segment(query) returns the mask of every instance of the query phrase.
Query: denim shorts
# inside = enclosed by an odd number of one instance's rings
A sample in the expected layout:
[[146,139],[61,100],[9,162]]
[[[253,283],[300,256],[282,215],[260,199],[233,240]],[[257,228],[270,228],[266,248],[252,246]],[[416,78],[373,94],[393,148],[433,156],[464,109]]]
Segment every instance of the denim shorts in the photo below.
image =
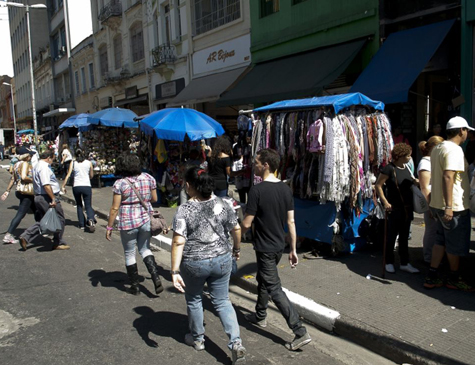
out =
[[446,252],[456,256],[465,256],[469,254],[470,245],[471,223],[470,215],[468,210],[457,212],[453,212],[453,217],[451,221],[447,222],[443,220],[443,218],[445,211],[440,209],[430,208],[434,217],[437,219],[437,239],[435,244],[445,246]]

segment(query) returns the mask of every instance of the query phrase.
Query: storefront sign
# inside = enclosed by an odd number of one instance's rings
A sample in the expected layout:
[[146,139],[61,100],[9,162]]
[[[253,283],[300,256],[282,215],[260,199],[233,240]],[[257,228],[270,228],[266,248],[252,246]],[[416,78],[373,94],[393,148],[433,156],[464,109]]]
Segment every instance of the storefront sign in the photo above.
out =
[[133,87],[126,88],[125,91],[125,98],[128,99],[135,98],[139,95],[138,94],[137,86],[131,86]]
[[250,35],[246,35],[197,52],[193,54],[193,71],[194,77],[200,74],[214,71],[232,66],[249,64],[251,60],[250,45]]
[[181,79],[174,80],[170,82],[155,85],[156,91],[156,96],[155,100],[157,100],[174,97],[175,96],[183,90],[185,86],[185,79],[183,78],[179,78]]
[[175,96],[176,94],[176,82],[173,81],[173,82],[166,83],[161,85],[161,89],[162,97],[168,97]]

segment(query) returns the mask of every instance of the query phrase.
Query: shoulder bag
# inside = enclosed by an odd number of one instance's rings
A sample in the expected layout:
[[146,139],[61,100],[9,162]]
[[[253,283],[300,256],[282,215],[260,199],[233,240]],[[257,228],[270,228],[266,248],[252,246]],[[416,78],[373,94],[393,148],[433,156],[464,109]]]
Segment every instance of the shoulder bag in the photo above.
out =
[[[152,236],[155,236],[161,233],[162,231],[167,230],[167,224],[165,219],[162,214],[158,211],[154,211],[150,214],[150,218],[151,232]],[[138,191],[128,179],[125,179],[134,191],[138,198],[139,198],[140,202],[146,211],[148,212],[148,207],[141,196]]]
[[16,190],[22,194],[29,195],[34,195],[33,183],[31,182],[26,182],[22,181],[21,176],[21,171],[23,167],[23,163],[25,163],[26,162],[22,162],[22,163],[19,167],[19,177],[20,177],[17,183]]

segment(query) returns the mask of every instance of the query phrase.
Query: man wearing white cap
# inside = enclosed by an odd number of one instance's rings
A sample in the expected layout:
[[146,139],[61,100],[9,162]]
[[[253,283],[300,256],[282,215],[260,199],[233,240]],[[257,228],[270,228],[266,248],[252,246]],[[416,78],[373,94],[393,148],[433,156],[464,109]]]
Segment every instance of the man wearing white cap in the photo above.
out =
[[465,291],[471,291],[475,289],[460,279],[459,272],[460,257],[468,255],[470,244],[471,223],[469,209],[469,202],[470,186],[468,174],[468,164],[464,156],[463,150],[460,146],[467,138],[469,130],[475,130],[470,127],[465,119],[457,116],[449,120],[446,128],[447,140],[434,147],[431,154],[431,192],[430,205],[431,211],[437,222],[437,231],[436,240],[432,253],[431,263],[428,275],[425,280],[424,287],[430,289],[443,286],[443,282],[438,275],[438,268],[446,252],[449,261],[450,273],[445,283],[447,288]]

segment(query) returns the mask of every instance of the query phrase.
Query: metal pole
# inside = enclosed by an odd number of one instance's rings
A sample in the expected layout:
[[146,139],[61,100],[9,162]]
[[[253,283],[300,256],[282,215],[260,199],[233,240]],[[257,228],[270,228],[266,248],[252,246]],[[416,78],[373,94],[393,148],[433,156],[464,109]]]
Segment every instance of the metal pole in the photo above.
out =
[[16,119],[14,105],[14,100],[12,84],[10,84],[11,94],[11,106],[13,118],[14,124],[14,144],[16,144],[17,136]]
[[29,13],[30,7],[29,5],[25,5],[26,10],[27,26],[28,41],[29,55],[29,64],[31,83],[31,89],[32,107],[33,119],[34,139],[34,143],[37,148],[38,138],[37,124],[36,107],[35,94],[34,77],[33,70],[32,49],[30,23]]

